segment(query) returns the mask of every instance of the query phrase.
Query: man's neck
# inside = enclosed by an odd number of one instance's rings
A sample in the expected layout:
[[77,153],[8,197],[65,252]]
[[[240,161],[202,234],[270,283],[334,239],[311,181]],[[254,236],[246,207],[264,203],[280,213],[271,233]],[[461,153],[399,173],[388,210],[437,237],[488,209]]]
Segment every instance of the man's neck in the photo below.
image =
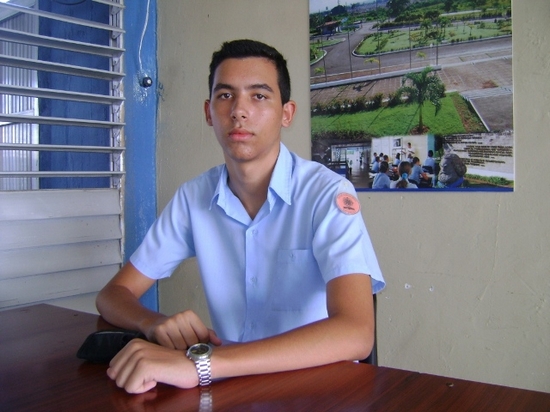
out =
[[252,220],[253,220],[267,199],[267,194],[272,174],[277,160],[277,156],[273,159],[267,159],[261,162],[241,163],[226,163],[229,175],[228,184],[231,190],[240,200]]

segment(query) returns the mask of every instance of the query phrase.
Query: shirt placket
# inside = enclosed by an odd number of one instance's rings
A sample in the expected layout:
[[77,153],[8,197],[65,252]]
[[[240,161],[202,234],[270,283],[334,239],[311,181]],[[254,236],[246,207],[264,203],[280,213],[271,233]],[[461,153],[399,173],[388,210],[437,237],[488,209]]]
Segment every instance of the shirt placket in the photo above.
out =
[[245,281],[246,299],[247,303],[246,308],[246,315],[244,329],[244,341],[255,339],[259,325],[259,321],[262,317],[262,307],[265,303],[263,297],[263,290],[261,278],[261,271],[262,263],[259,257],[261,256],[259,234],[259,230],[255,224],[246,230],[245,255],[246,262],[245,269]]

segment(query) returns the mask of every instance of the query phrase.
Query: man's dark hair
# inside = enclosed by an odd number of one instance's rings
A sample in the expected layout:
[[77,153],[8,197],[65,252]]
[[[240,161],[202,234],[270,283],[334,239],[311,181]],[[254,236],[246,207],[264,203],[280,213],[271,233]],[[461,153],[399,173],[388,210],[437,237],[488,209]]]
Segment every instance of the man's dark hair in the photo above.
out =
[[282,104],[286,104],[290,99],[291,88],[290,81],[290,77],[287,66],[287,63],[283,56],[274,48],[261,42],[245,39],[241,39],[223,43],[221,49],[213,53],[210,65],[209,82],[209,94],[212,95],[213,86],[215,72],[219,65],[225,60],[231,58],[241,59],[251,57],[260,57],[268,59],[275,65],[278,75],[278,84],[281,96]]

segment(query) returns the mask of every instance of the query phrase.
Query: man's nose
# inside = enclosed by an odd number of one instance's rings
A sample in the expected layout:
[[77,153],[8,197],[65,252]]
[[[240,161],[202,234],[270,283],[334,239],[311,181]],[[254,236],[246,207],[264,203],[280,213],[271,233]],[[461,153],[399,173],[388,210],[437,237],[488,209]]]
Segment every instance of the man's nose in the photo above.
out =
[[248,111],[246,103],[243,98],[235,98],[231,114],[232,119],[236,120],[245,119],[248,117]]

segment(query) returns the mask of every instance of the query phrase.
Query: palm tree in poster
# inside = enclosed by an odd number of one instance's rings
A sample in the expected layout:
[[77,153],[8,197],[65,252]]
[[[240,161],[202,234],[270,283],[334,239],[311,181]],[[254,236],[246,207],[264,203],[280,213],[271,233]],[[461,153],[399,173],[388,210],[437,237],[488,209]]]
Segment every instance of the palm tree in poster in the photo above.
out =
[[424,127],[422,110],[425,102],[431,102],[435,107],[436,116],[441,108],[441,98],[444,97],[445,89],[444,84],[436,74],[433,68],[428,66],[420,72],[409,73],[403,76],[402,85],[398,91],[399,95],[407,98],[407,104],[411,104],[415,103],[418,105],[419,121],[417,130],[419,134],[424,133]]

